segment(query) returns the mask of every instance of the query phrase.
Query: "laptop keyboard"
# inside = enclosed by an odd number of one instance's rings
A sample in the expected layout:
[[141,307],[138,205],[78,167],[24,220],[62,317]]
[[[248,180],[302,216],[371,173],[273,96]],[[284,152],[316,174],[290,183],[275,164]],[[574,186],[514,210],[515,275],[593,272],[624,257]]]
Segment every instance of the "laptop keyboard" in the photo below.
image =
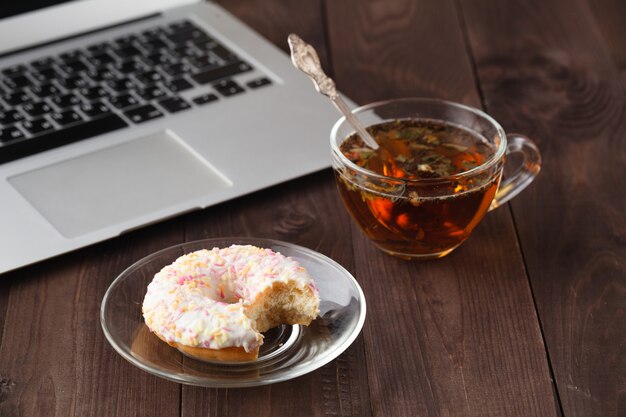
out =
[[[182,112],[255,89],[272,83],[267,77],[257,78],[241,85],[230,77],[253,70],[252,66],[189,21],[185,20],[152,28],[88,46],[0,70],[0,163],[6,162],[84,139],[160,118],[167,114]],[[195,96],[186,93],[205,85],[211,85],[210,93],[205,88]],[[181,91],[191,100],[181,97]]]

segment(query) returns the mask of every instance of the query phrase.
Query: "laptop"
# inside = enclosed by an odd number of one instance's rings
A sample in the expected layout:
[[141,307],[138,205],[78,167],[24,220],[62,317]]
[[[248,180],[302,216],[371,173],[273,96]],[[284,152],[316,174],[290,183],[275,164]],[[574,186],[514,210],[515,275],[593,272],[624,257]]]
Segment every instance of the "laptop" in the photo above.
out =
[[328,167],[330,163],[328,135],[337,113],[304,75],[292,67],[288,56],[215,4],[189,0],[47,0],[36,2],[3,2],[0,9],[0,273],[14,269],[100,241],[182,213],[206,207]]

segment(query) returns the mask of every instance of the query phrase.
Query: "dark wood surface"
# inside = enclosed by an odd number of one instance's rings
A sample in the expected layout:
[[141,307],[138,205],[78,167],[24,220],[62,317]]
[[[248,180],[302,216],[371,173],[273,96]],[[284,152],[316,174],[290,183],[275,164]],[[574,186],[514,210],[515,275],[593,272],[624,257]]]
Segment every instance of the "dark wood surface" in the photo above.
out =
[[[543,154],[543,169],[536,181],[510,204],[489,214],[465,244],[443,260],[408,263],[377,251],[351,222],[337,196],[329,169],[270,189],[148,227],[127,235],[0,276],[0,416],[505,416],[626,417],[626,129],[626,8],[621,0],[551,0],[533,1],[463,0],[313,1],[221,0],[223,6],[286,51],[286,34],[296,32],[316,46],[327,69],[347,95],[361,104],[381,99],[409,96],[439,97],[483,108],[501,122],[507,131],[525,132],[537,142]],[[125,362],[108,344],[99,325],[99,305],[109,284],[128,265],[160,248],[201,238],[237,235],[274,238],[309,247],[334,259],[356,276],[368,301],[368,316],[362,333],[343,355],[320,369],[291,381],[257,388],[210,389],[179,385],[150,375]]]

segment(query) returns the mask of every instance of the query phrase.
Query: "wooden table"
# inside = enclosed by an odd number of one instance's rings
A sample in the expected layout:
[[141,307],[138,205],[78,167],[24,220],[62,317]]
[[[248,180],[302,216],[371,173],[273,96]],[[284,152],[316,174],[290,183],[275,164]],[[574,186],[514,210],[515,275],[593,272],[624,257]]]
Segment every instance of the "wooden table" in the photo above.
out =
[[[337,197],[330,169],[201,211],[182,216],[58,258],[6,274],[0,281],[0,417],[29,416],[519,416],[626,417],[626,38],[626,3],[621,0],[520,0],[312,1],[223,0],[225,7],[286,51],[286,34],[295,31],[319,49],[324,65],[346,95],[362,104],[381,99],[406,96],[440,97],[483,108],[501,122],[507,131],[522,131],[537,141],[545,162],[538,179],[511,204],[490,213],[466,244],[445,259],[427,262],[408,262],[385,255],[374,248],[351,222]],[[105,339],[99,324],[99,304],[109,284],[127,265],[160,248],[201,238],[239,235],[274,238],[309,247],[335,259],[353,273],[365,292],[369,310],[363,332],[344,354],[321,369],[289,382],[249,389],[209,389],[179,385],[142,372],[116,354]]]

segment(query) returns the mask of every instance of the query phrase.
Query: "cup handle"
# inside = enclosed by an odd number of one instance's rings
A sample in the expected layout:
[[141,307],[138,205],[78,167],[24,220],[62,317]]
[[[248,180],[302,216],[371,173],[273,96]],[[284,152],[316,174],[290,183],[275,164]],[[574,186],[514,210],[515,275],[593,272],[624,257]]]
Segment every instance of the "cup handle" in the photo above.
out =
[[490,211],[502,205],[517,195],[532,182],[541,169],[541,157],[538,147],[528,138],[520,134],[507,134],[507,147],[506,154],[521,153],[523,157],[523,161],[513,174],[502,180],[494,198],[489,208]]

